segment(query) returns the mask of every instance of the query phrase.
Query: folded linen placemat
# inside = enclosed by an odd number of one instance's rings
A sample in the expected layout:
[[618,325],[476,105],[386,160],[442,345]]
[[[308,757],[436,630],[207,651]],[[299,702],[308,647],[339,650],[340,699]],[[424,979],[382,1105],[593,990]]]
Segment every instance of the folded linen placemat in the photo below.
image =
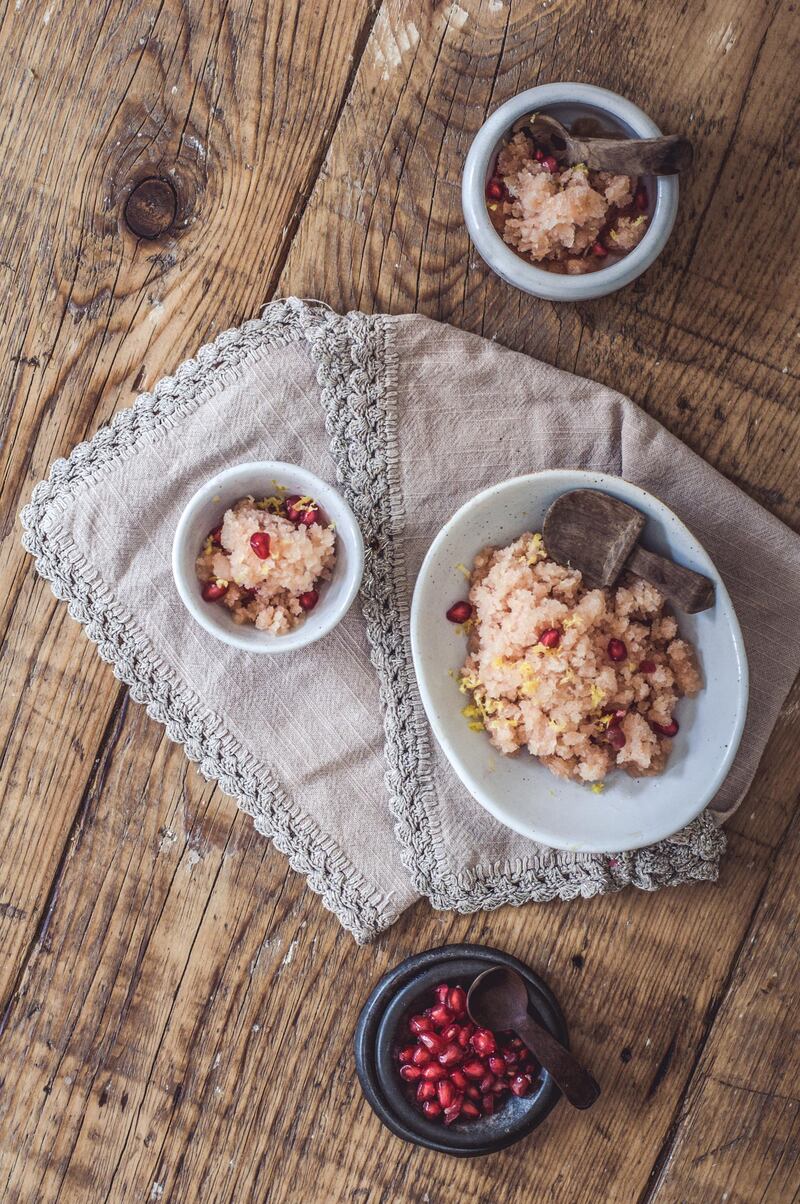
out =
[[[53,468],[22,514],[25,547],[116,673],[207,777],[218,780],[360,942],[371,939],[423,893],[436,906],[466,912],[511,903],[605,893],[632,884],[644,889],[715,877],[725,842],[718,823],[735,809],[751,781],[771,729],[800,664],[800,539],[625,398],[611,390],[421,316],[337,315],[321,305],[290,299],[267,306],[262,317],[220,336]],[[466,793],[431,736],[417,692],[408,635],[410,588],[428,545],[447,517],[481,488],[514,475],[557,466],[612,472],[650,490],[672,507],[713,554],[739,615],[751,664],[751,709],[738,756],[711,809],[678,835],[650,848],[614,856],[573,854],[544,848],[501,826]],[[188,617],[173,584],[169,557],[176,521],[197,486],[224,466],[262,458],[299,463],[341,484],[363,528],[367,564],[359,603],[324,641],[285,657],[251,656],[218,642]]]

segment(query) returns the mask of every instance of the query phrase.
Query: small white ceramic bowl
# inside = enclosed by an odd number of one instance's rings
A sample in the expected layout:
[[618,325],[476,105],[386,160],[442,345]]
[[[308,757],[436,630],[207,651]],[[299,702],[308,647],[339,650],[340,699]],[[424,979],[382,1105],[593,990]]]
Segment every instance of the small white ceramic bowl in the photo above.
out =
[[[241,464],[221,471],[198,490],[188,503],[177,525],[172,548],[173,576],[182,601],[194,619],[208,632],[225,643],[251,653],[285,653],[311,644],[331,631],[347,613],[357,593],[363,573],[364,553],[362,534],[352,511],[336,489],[305,469],[282,462],[265,461]],[[313,497],[336,527],[336,562],[331,580],[321,585],[317,605],[299,626],[286,634],[275,636],[258,630],[252,625],[237,625],[223,606],[203,601],[194,564],[209,531],[218,525],[226,509],[245,496],[262,497],[275,492],[278,485],[284,487],[287,493]]]
[[508,283],[535,296],[554,301],[580,301],[605,296],[631,283],[651,265],[667,242],[675,220],[679,193],[677,176],[645,177],[645,183],[651,200],[649,229],[637,247],[613,264],[581,276],[560,275],[529,264],[505,243],[491,224],[485,192],[501,142],[518,118],[533,112],[548,112],[569,128],[577,118],[589,116],[599,119],[605,128],[633,137],[647,138],[660,136],[661,131],[641,109],[616,93],[591,85],[576,83],[555,83],[529,89],[500,106],[480,128],[468,152],[462,180],[462,207],[471,239],[488,266]]
[[[727,590],[707,553],[671,510],[649,493],[616,477],[575,470],[553,470],[515,478],[481,492],[454,515],[435,538],[420,569],[411,607],[411,638],[414,663],[422,699],[434,733],[461,781],[477,801],[505,825],[545,845],[580,852],[616,852],[649,845],[678,831],[698,815],[719,789],[733,762],[744,725],[748,698],[748,669],[740,628]],[[681,634],[695,645],[704,677],[704,687],[695,699],[681,699],[677,711],[680,727],[664,774],[634,780],[621,770],[610,773],[600,794],[579,783],[556,778],[537,758],[522,752],[511,758],[494,751],[484,732],[472,732],[461,712],[467,700],[459,691],[456,679],[466,652],[466,639],[445,617],[446,608],[467,594],[467,584],[458,565],[470,566],[477,552],[487,545],[505,546],[525,531],[539,531],[548,506],[561,494],[575,488],[597,488],[630,504],[648,516],[641,542],[647,547],[711,577],[716,584],[715,606],[696,615],[677,614]]]

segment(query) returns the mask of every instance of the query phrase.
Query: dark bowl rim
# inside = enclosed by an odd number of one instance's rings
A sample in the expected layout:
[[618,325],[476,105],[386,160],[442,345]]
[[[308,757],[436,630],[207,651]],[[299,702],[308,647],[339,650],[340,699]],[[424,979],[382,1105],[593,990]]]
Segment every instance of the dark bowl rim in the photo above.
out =
[[561,1098],[561,1092],[549,1075],[545,1075],[532,1107],[513,1127],[494,1139],[459,1148],[447,1140],[448,1130],[442,1128],[440,1136],[431,1131],[436,1127],[420,1116],[420,1130],[412,1129],[398,1114],[384,1088],[375,1064],[375,1049],[378,1032],[385,1009],[399,990],[411,984],[415,978],[439,965],[443,967],[457,959],[472,959],[489,964],[503,964],[516,969],[540,997],[546,1011],[537,1011],[541,1020],[552,1033],[568,1047],[569,1041],[566,1022],[557,1000],[548,985],[528,965],[504,951],[491,946],[463,943],[434,947],[410,956],[385,973],[370,992],[357,1021],[354,1037],[356,1070],[365,1098],[383,1124],[404,1141],[456,1157],[475,1157],[499,1151],[517,1142],[540,1126]]

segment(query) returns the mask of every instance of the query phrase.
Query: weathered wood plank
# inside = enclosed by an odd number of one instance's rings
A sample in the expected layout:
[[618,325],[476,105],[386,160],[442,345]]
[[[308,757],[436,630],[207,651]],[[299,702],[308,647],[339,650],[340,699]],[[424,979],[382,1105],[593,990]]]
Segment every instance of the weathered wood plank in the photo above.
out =
[[800,1092],[797,1085],[796,1053],[800,1042],[796,1003],[800,989],[800,961],[797,942],[798,910],[797,862],[800,855],[800,823],[795,815],[732,973],[732,985],[721,1007],[675,1127],[663,1151],[659,1173],[650,1198],[658,1203],[691,1199],[725,1199],[735,1204],[757,1200],[770,1204],[797,1199],[800,1192]]
[[[373,0],[329,0],[323,26],[307,5],[154,2],[131,5],[112,0],[103,6],[66,3],[5,5],[0,31],[3,51],[1,181],[6,204],[0,224],[0,278],[4,281],[0,360],[4,439],[0,460],[3,500],[0,618],[4,630],[2,814],[0,818],[0,855],[6,868],[0,900],[0,998],[5,999],[36,926],[120,687],[40,580],[20,547],[16,511],[55,456],[62,455],[214,334],[252,314],[270,294],[336,120],[373,14]],[[176,222],[157,240],[137,239],[123,220],[126,202],[137,183],[154,175],[169,183],[176,195]]]

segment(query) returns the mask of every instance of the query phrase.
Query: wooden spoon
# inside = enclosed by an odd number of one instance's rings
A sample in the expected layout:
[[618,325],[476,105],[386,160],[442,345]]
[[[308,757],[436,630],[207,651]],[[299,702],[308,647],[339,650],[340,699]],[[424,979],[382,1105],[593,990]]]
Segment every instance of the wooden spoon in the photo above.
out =
[[631,571],[656,586],[675,606],[690,614],[710,608],[714,603],[714,584],[709,578],[641,547],[637,542],[645,523],[645,515],[620,500],[597,490],[579,489],[562,494],[549,508],[544,518],[542,533],[547,553],[557,561],[580,570],[589,588],[612,587],[623,569]]
[[512,969],[498,965],[482,973],[473,982],[468,993],[467,1008],[470,1017],[477,1026],[497,1031],[512,1031],[522,1039],[543,1067],[547,1070],[570,1104],[579,1109],[589,1108],[600,1096],[600,1087],[569,1051],[529,1014],[527,988],[521,976]]
[[515,133],[523,130],[532,134],[543,146],[552,150],[559,163],[568,166],[583,162],[590,170],[602,170],[630,176],[676,174],[689,168],[693,157],[692,143],[682,135],[670,135],[649,139],[615,138],[582,138],[571,135],[563,124],[549,115],[535,113],[518,120],[511,129]]

